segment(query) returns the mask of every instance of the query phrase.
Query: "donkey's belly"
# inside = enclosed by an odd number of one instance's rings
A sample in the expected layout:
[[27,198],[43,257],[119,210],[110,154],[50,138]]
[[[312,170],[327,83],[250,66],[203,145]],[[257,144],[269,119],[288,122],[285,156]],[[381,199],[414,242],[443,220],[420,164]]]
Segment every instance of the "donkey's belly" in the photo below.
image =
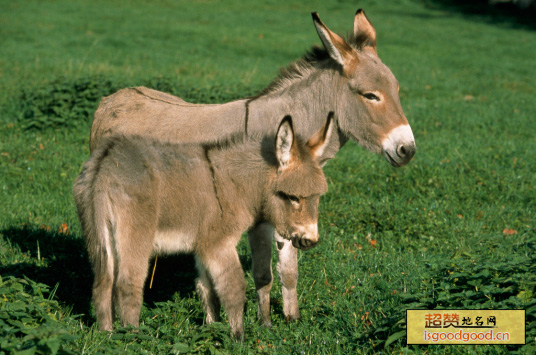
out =
[[191,252],[194,250],[195,240],[195,235],[188,234],[177,230],[168,230],[164,231],[157,231],[155,240],[153,246],[153,252],[157,254],[161,254],[183,252]]

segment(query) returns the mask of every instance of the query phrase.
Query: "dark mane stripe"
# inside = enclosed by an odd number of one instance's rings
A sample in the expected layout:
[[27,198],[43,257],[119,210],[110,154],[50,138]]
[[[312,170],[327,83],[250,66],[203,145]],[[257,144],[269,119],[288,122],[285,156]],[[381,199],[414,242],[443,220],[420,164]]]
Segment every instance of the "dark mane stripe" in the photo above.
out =
[[[303,77],[314,68],[317,63],[323,62],[330,63],[334,68],[339,66],[330,56],[326,48],[315,45],[300,58],[286,67],[281,68],[278,76],[261,92],[257,95],[251,98],[248,102],[265,95],[276,92],[280,89],[288,86],[284,83],[289,83],[295,79],[298,79]],[[376,45],[376,41],[371,39],[367,34],[361,34],[357,36],[350,34],[347,40],[348,44],[357,51],[361,51],[368,46],[373,47]]]
[[[286,87],[285,82],[287,82],[304,77],[309,71],[313,69],[316,63],[331,60],[331,59],[327,51],[323,48],[315,45],[301,58],[287,66],[280,69],[279,75],[259,94],[251,99],[252,100],[257,98],[277,91],[282,88]],[[334,61],[333,63],[334,67],[336,64]]]

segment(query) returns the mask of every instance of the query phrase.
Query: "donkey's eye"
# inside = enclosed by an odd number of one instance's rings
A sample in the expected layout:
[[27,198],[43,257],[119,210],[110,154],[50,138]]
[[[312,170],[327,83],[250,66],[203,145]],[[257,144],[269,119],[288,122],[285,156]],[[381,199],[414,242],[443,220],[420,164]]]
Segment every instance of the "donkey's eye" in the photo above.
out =
[[300,206],[300,200],[297,196],[285,194],[285,196],[291,203],[293,207],[294,208],[298,209]]
[[291,195],[287,195],[287,198],[294,204],[300,205],[300,201],[298,197]]
[[372,93],[368,92],[370,93],[366,93],[362,94],[362,96],[369,100],[374,101],[380,101],[380,99],[376,94]]
[[282,192],[279,192],[279,194],[280,198],[285,199],[291,202],[294,207],[299,207],[300,205],[300,201],[299,197],[292,195],[286,194]]

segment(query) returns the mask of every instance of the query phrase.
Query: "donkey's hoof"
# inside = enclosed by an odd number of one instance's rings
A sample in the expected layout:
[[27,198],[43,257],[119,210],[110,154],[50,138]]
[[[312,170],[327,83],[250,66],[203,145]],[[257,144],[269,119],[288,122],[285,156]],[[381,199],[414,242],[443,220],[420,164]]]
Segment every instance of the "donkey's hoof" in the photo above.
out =
[[232,332],[231,336],[234,341],[238,343],[243,343],[245,339],[245,335],[243,331],[235,331],[233,332]]
[[271,319],[267,319],[269,320],[260,320],[260,325],[269,329],[272,327],[272,323]]
[[300,314],[296,314],[298,315],[288,315],[285,317],[286,323],[287,325],[292,322],[296,322],[300,320],[301,320],[301,318]]

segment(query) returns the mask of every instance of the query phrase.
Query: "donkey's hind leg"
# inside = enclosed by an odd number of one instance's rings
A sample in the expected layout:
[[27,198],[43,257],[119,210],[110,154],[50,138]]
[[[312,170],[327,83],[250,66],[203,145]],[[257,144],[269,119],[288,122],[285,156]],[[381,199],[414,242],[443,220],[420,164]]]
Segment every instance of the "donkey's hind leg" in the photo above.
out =
[[212,279],[205,267],[198,256],[195,257],[196,263],[196,267],[198,271],[199,276],[196,281],[196,289],[199,296],[203,305],[204,310],[206,315],[206,323],[209,324],[220,321],[220,301],[216,293]]
[[[233,337],[240,340],[244,338],[243,321],[243,314],[245,302],[245,296],[246,282],[239,258],[233,243],[223,242],[213,246],[210,250],[205,250],[199,256],[209,273],[214,283],[216,292],[227,314],[231,328]],[[233,246],[225,246],[225,244],[233,244]]]
[[258,315],[260,324],[271,328],[270,307],[270,292],[272,287],[273,277],[272,270],[271,253],[274,233],[274,229],[272,225],[268,223],[262,223],[249,230],[248,235],[248,239],[252,254],[252,271],[257,293],[258,305]]
[[95,255],[97,260],[92,262],[94,270],[94,278],[92,294],[92,298],[95,310],[99,330],[112,331],[114,316],[114,311],[112,301],[113,275],[114,277],[113,259],[111,255],[107,255],[105,249],[100,251],[100,255]]
[[116,281],[114,286],[115,298],[117,302],[119,317],[123,326],[131,325],[135,327],[139,327],[139,317],[142,305],[144,284],[148,274],[149,262],[152,251],[152,242],[153,238],[147,237],[156,234],[151,228],[134,230],[125,228],[121,233],[129,233],[128,238],[116,238],[116,245],[118,252],[118,269],[116,275]]
[[282,285],[283,307],[283,311],[286,318],[288,320],[294,321],[300,318],[300,314],[297,296],[298,266],[297,254],[298,250],[293,246],[291,241],[283,238],[275,231],[275,238],[279,255],[279,260],[277,268]]

